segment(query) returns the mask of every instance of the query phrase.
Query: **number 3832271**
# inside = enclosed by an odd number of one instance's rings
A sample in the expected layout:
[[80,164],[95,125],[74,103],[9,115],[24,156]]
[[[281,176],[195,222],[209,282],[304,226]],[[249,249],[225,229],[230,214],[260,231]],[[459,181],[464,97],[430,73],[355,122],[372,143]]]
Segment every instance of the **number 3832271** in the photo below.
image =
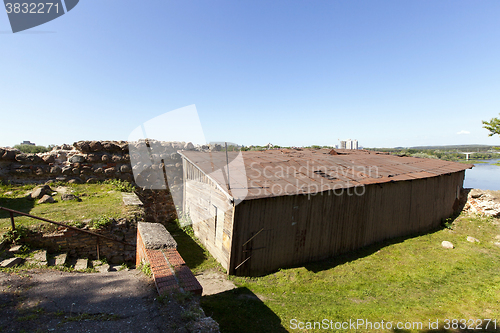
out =
[[7,14],[15,13],[16,14],[20,13],[27,14],[45,14],[54,11],[58,14],[59,8],[59,4],[57,3],[5,3]]

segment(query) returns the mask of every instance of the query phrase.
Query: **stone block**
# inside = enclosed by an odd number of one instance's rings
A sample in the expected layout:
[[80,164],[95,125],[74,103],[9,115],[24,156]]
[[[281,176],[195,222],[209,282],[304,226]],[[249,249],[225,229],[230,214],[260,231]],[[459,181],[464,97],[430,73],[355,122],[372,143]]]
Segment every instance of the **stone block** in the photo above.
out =
[[143,204],[142,202],[135,193],[122,193],[122,196],[124,205],[129,206],[142,206]]
[[60,266],[65,265],[65,264],[67,260],[67,254],[60,254],[56,256],[55,257],[55,265],[57,266],[62,265]]
[[33,259],[37,261],[47,261],[47,251],[45,250],[40,250],[34,254]]
[[83,270],[88,268],[88,259],[78,259],[74,267],[75,270]]
[[158,223],[138,222],[138,229],[146,249],[177,249],[177,244],[174,239],[162,224]]
[[110,270],[110,265],[108,264],[102,264],[104,265],[97,266],[96,269],[98,272],[102,273],[109,272]]
[[20,252],[22,245],[16,245],[12,247],[9,250],[9,252],[15,254]]
[[5,268],[13,267],[19,264],[23,261],[23,259],[18,257],[14,257],[12,258],[7,259],[3,260],[0,264],[0,267]]

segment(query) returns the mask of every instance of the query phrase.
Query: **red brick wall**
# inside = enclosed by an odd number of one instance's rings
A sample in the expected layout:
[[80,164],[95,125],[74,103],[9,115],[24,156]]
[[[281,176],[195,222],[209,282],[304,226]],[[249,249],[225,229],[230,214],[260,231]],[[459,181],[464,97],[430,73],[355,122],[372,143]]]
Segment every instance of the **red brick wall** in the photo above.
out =
[[202,294],[202,288],[196,278],[180,255],[176,249],[146,249],[138,228],[137,235],[136,266],[142,262],[149,263],[150,265],[157,290],[160,295],[178,290],[188,291],[200,295]]

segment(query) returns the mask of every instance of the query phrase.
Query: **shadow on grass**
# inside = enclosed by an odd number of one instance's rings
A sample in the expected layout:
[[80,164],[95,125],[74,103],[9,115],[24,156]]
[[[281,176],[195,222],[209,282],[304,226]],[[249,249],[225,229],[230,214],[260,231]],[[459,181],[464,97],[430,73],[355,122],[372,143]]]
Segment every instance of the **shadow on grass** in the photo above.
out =
[[[3,207],[19,211],[25,213],[29,214],[31,210],[35,204],[34,200],[30,200],[25,198],[10,198],[0,197],[0,206]],[[6,218],[10,218],[9,212],[0,209],[0,219]],[[14,217],[19,215],[14,214]]]
[[177,224],[173,223],[169,223],[166,227],[168,231],[174,238],[177,243],[177,249],[179,253],[186,263],[186,264],[190,269],[194,269],[204,263],[208,258],[203,248],[192,239],[186,232],[179,228]]
[[218,322],[222,333],[267,332],[288,332],[281,324],[280,318],[271,310],[251,291],[245,287],[240,287],[235,289],[212,295],[202,296],[200,303],[206,315],[211,317]]

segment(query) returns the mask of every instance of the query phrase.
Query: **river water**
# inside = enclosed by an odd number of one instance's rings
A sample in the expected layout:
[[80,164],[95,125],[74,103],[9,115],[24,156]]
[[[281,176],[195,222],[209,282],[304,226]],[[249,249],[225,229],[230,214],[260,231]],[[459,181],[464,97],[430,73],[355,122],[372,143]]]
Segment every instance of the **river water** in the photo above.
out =
[[500,163],[500,159],[493,159],[491,160],[483,160],[487,163],[477,163],[473,169],[466,170],[466,174],[464,184],[464,188],[475,188],[485,190],[500,190],[500,166],[492,165],[494,163]]

